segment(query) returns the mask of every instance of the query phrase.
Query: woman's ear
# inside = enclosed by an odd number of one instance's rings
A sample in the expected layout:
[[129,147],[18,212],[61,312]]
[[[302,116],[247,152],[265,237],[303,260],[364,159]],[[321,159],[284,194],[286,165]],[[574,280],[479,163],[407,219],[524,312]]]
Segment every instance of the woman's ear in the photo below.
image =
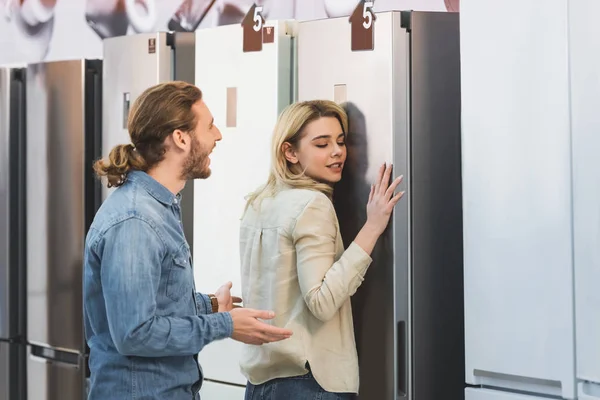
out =
[[284,142],[282,146],[282,150],[287,161],[293,164],[297,164],[298,163],[298,159],[296,153],[296,152],[291,144],[287,142]]

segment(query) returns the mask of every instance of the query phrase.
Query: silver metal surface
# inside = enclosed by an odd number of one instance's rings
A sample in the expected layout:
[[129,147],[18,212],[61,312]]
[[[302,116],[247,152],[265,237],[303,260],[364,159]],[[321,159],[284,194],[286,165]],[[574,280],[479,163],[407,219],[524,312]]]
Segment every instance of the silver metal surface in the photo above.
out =
[[393,38],[392,47],[393,51],[392,80],[392,112],[394,123],[392,136],[394,157],[393,158],[395,175],[403,175],[403,188],[396,191],[405,190],[405,194],[396,208],[404,207],[403,212],[394,211],[392,222],[394,238],[393,245],[393,265],[394,285],[393,297],[395,329],[395,353],[396,361],[394,366],[395,386],[395,397],[412,399],[413,385],[413,372],[411,360],[413,355],[412,340],[413,333],[412,324],[412,267],[412,254],[410,250],[412,243],[410,228],[412,221],[411,209],[413,200],[411,188],[412,178],[410,116],[410,38],[406,30],[401,27],[401,13],[393,13]]
[[82,323],[82,284],[83,250],[85,234],[84,209],[84,93],[84,60],[74,60],[29,65],[27,72],[27,249],[27,338],[29,342],[51,347],[81,351],[85,350]]
[[9,204],[10,190],[9,186],[10,182],[10,92],[10,77],[11,73],[10,69],[1,68],[0,71],[0,339],[11,337],[14,333],[13,328],[9,323],[9,315],[11,306],[9,292],[11,283],[10,262],[10,256],[9,252],[10,244],[10,209]]
[[[409,379],[412,385],[409,398],[418,400],[443,399],[461,399],[464,393],[464,330],[462,214],[461,152],[460,62],[459,19],[458,13],[402,12],[402,26],[409,32],[410,56],[410,109],[410,197],[410,262],[411,334],[410,345],[411,375]],[[406,71],[402,63],[394,76],[403,76]],[[398,88],[399,97],[407,91]],[[396,293],[401,293],[400,283]],[[402,256],[395,250],[395,257]]]
[[0,69],[0,339],[16,339],[25,333],[24,286],[24,252],[25,212],[24,197],[25,193],[24,182],[25,99],[24,78],[24,70],[19,68]]
[[[371,182],[375,181],[380,165],[394,161],[394,140],[407,141],[401,138],[394,139],[395,118],[393,104],[393,50],[394,22],[399,29],[399,22],[393,13],[377,14],[377,26],[374,39],[375,49],[369,52],[352,52],[350,48],[350,30],[347,18],[303,22],[299,24],[298,45],[298,100],[321,99],[334,100],[337,86],[345,84],[347,102],[343,103],[348,113],[350,124],[347,142],[348,155],[341,182],[335,187],[334,200],[342,234],[346,248],[366,221],[366,206]],[[405,275],[408,267],[406,240],[396,245],[396,251],[405,257],[394,267],[393,247],[394,243],[393,231],[399,229],[408,230],[405,222],[389,229],[381,236],[372,254],[373,261],[362,285],[352,299],[354,321],[360,368],[360,399],[394,399],[396,390],[396,319],[394,313],[394,270]],[[407,202],[403,201],[396,208],[396,221],[407,220]],[[395,175],[406,173],[408,160],[398,158],[394,170]],[[407,293],[403,292],[404,304],[407,308]]]
[[352,299],[357,347],[360,356],[360,399],[396,399],[429,400],[444,398],[461,398],[464,388],[462,237],[460,135],[460,93],[458,17],[447,13],[411,13],[389,12],[377,14],[373,51],[352,52],[348,43],[350,32],[347,18],[300,23],[298,39],[299,100],[319,98],[348,99],[344,104],[349,117],[348,156],[341,182],[335,186],[334,200],[345,245],[349,246],[366,220],[366,206],[370,185],[384,161],[394,163],[394,176],[404,175],[404,182],[398,190],[406,190],[404,197],[396,206],[391,224],[380,238],[371,256],[373,261],[362,285]]

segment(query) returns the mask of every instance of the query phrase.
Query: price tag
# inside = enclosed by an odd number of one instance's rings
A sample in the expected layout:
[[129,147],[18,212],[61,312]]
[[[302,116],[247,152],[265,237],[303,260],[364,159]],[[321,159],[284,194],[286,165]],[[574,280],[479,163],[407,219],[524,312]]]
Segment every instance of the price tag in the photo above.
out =
[[261,13],[264,7],[253,4],[241,23],[243,31],[243,52],[254,52],[262,50],[263,38],[263,27],[266,22]]
[[374,50],[374,26],[376,17],[372,9],[373,5],[373,1],[369,1],[361,0],[349,18],[349,22],[351,26],[351,51],[357,51]]

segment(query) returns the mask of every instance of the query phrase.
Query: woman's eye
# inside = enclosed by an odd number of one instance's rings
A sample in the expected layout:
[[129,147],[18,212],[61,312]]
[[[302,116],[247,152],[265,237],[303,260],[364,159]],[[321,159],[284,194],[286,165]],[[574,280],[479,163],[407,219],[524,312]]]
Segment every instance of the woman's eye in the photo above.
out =
[[324,148],[327,147],[327,144],[317,144],[316,146],[320,148]]
[[345,142],[341,142],[337,144],[339,145],[337,146],[343,147],[347,144]]

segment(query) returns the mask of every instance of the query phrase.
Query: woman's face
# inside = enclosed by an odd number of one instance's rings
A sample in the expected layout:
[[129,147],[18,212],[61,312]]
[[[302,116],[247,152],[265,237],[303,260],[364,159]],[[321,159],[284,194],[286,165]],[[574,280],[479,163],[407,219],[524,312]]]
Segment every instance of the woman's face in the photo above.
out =
[[346,137],[338,120],[333,117],[322,117],[307,124],[304,129],[303,135],[295,148],[286,143],[284,146],[284,152],[287,160],[292,163],[299,165],[306,175],[319,182],[332,184],[337,182],[341,179],[343,167],[346,159],[347,151],[345,143]]

